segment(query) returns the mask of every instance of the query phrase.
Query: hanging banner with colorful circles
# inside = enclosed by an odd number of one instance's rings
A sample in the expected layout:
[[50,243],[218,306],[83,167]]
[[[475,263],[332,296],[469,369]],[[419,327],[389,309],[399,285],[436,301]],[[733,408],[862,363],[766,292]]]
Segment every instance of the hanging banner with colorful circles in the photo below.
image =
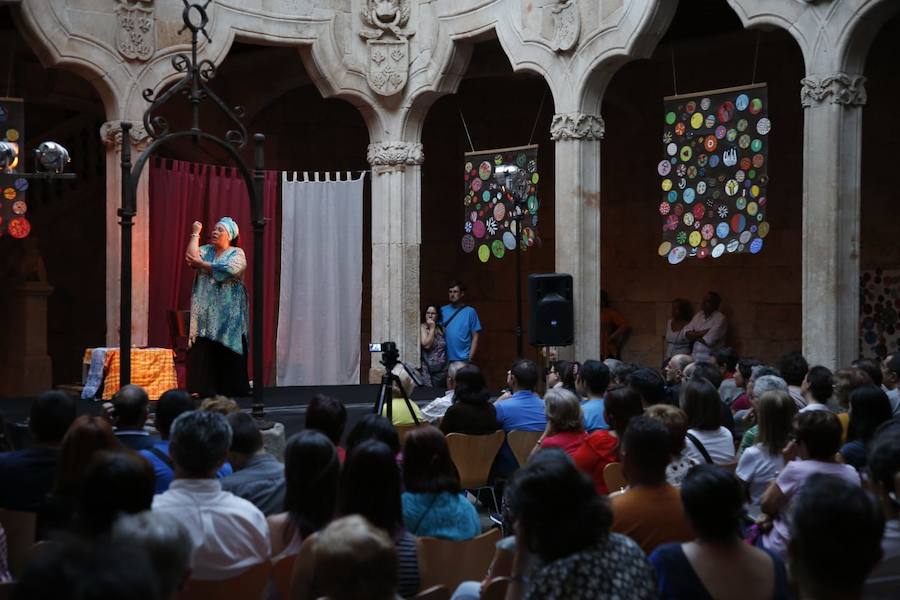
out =
[[16,98],[0,98],[0,139],[12,145],[18,151],[18,157],[0,172],[0,236],[8,235],[15,238],[23,238],[28,236],[31,230],[31,225],[27,217],[26,191],[29,182],[18,174],[24,171],[23,157],[24,147],[24,100]]
[[860,356],[879,360],[888,355],[900,351],[900,270],[894,269],[863,270],[860,275]]
[[[538,186],[540,179],[537,160],[538,145],[465,153],[464,178],[464,218],[461,245],[465,252],[474,254],[482,262],[486,263],[493,259],[501,259],[508,253],[516,249],[517,240],[523,251],[539,242],[537,231],[539,205]],[[521,235],[516,234],[521,225]]]
[[725,254],[749,252],[755,254],[762,250],[770,228],[765,216],[767,205],[767,163],[769,136],[772,124],[768,116],[767,84],[756,85],[675,96],[664,98],[663,154],[656,167],[661,193],[658,210],[662,218],[663,240],[657,252],[672,264],[681,263],[686,257],[719,258]]

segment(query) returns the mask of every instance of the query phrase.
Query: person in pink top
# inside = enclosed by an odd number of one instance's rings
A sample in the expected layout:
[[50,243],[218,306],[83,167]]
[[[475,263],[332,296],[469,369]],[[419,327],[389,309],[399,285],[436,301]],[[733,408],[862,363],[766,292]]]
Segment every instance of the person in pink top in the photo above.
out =
[[570,455],[580,446],[587,435],[584,430],[583,415],[579,399],[575,394],[564,388],[555,388],[546,392],[544,399],[547,422],[546,429],[537,442],[533,453],[540,449],[553,447],[560,448]]

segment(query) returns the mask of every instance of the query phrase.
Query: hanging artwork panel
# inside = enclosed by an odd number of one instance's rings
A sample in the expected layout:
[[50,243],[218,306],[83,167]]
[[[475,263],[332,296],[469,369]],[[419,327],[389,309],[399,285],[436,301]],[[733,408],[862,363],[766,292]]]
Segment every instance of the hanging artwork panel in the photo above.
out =
[[15,238],[26,238],[31,230],[31,224],[27,217],[28,206],[26,200],[26,192],[30,183],[19,175],[24,169],[24,101],[20,98],[0,98],[0,140],[7,142],[16,149],[18,156],[0,172],[0,189],[2,193],[0,200],[0,235],[8,235]]
[[[518,147],[465,153],[464,178],[464,215],[461,245],[465,252],[474,254],[482,263],[503,258],[507,252],[515,250],[518,241],[522,251],[538,243],[537,231],[539,203],[537,187],[540,179],[538,168],[538,145]],[[517,234],[519,221],[521,225],[521,235]]]
[[768,114],[767,84],[756,85],[666,97],[664,103],[662,142],[662,157],[655,167],[661,196],[656,206],[662,221],[662,241],[657,252],[672,264],[681,263],[686,257],[719,258],[726,254],[747,252],[755,254],[761,251],[769,231],[769,223],[766,219],[768,178],[767,167],[769,134],[772,127]]
[[900,351],[900,270],[877,269],[862,271],[860,281],[860,355],[865,358],[881,359],[890,354]]

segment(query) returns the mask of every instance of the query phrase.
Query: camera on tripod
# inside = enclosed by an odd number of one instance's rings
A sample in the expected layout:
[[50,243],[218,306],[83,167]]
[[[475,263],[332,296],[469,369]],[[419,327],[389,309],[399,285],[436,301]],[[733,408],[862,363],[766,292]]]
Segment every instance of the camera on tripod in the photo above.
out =
[[369,343],[369,352],[382,352],[382,358],[380,362],[385,367],[388,372],[392,371],[399,361],[399,351],[395,342],[385,341],[387,342],[375,343]]
[[[380,364],[384,365],[385,370],[374,407],[375,414],[382,414],[382,410],[386,409],[387,419],[392,420],[392,388],[395,383],[415,424],[420,424],[408,396],[399,377],[393,372],[399,363],[400,354],[395,342],[386,341],[379,343],[369,343],[369,352],[382,352],[382,357]],[[407,374],[412,378],[408,366],[402,365]]]

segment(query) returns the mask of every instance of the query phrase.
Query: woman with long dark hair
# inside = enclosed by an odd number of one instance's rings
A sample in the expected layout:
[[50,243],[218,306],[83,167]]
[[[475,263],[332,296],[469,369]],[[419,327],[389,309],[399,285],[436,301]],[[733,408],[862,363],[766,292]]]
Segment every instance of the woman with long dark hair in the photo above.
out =
[[866,466],[866,458],[868,446],[879,426],[893,417],[893,413],[888,395],[879,387],[874,385],[868,385],[858,388],[849,394],[849,411],[848,442],[841,447],[840,451],[845,463],[849,464],[860,470]]
[[423,375],[427,377],[426,384],[439,391],[443,391],[446,387],[447,375],[449,364],[445,334],[441,320],[442,316],[439,306],[434,304],[429,304],[424,308],[423,320],[420,326],[420,344]]
[[440,424],[441,431],[445,434],[457,432],[473,435],[478,435],[492,433],[501,428],[496,418],[496,411],[494,406],[490,401],[490,394],[481,370],[477,366],[469,364],[460,369],[456,374],[453,404],[448,408]]

